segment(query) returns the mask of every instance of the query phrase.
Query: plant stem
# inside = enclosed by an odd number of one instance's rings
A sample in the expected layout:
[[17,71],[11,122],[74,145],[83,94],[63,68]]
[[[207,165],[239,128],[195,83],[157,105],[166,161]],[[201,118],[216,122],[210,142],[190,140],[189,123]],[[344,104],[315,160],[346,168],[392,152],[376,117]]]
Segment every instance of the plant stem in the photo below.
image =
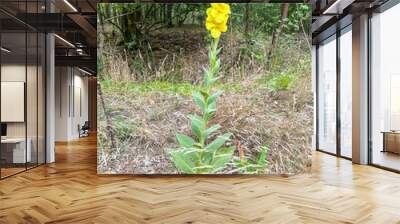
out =
[[[203,88],[202,88],[205,93],[206,91],[207,96],[210,96],[211,94],[212,85],[211,81],[212,81],[215,75],[214,73],[218,70],[214,69],[216,61],[217,61],[217,50],[219,39],[220,38],[216,39],[213,39],[212,43],[211,44],[210,52],[209,56],[210,64],[209,70],[205,72],[204,77]],[[201,134],[200,143],[203,149],[204,148],[206,143],[206,138],[205,133],[208,126],[209,117],[207,116],[209,115],[208,108],[209,104],[208,101],[208,97],[204,97],[204,109],[202,112],[202,116],[204,123],[204,125],[201,131]],[[203,157],[203,153],[200,153],[200,163],[202,163]]]

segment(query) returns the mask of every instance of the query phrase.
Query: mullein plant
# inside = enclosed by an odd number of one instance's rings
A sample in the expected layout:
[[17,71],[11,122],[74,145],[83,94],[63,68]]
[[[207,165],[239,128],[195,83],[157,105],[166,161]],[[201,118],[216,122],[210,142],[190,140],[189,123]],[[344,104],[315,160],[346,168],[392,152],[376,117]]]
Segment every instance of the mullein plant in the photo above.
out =
[[230,8],[228,4],[222,3],[213,3],[207,10],[206,28],[209,32],[212,38],[209,48],[209,67],[204,69],[204,80],[198,91],[194,91],[192,95],[195,103],[202,113],[199,115],[191,115],[191,128],[195,138],[182,134],[177,134],[176,137],[179,144],[178,149],[169,149],[168,151],[176,167],[180,172],[188,174],[211,174],[221,172],[232,160],[235,147],[231,146],[226,147],[225,144],[231,137],[232,133],[226,133],[218,136],[212,141],[210,141],[210,136],[222,127],[219,124],[209,125],[210,120],[215,116],[217,109],[217,99],[222,94],[222,90],[213,90],[213,86],[218,79],[218,74],[220,66],[220,60],[218,57],[220,50],[218,47],[219,38],[222,33],[227,31],[227,24],[230,12]]

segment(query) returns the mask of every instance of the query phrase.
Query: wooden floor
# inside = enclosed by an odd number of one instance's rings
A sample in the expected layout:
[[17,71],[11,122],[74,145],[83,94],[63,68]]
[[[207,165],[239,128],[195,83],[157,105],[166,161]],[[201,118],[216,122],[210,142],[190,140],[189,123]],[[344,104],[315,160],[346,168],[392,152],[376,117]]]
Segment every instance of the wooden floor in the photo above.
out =
[[400,223],[400,175],[372,167],[352,165],[349,161],[318,153],[314,154],[312,173],[287,178],[274,176],[256,177],[245,176],[227,177],[143,177],[121,176],[96,176],[96,144],[94,138],[87,138],[83,141],[57,145],[56,164],[40,167],[7,179],[0,181],[0,223],[133,223],[282,223],[370,223],[377,224]]
[[27,169],[24,167],[22,168],[1,168],[1,175],[2,179],[4,177],[10,176],[17,173],[25,171]]

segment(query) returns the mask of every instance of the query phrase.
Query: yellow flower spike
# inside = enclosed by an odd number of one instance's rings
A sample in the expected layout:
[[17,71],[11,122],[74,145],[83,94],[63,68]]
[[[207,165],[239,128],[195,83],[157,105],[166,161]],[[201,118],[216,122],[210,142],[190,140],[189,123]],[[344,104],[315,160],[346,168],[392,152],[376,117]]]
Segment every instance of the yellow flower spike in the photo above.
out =
[[212,29],[211,32],[211,36],[215,39],[219,38],[221,34],[221,32],[217,29]]
[[230,14],[230,9],[229,4],[223,3],[211,3],[211,7],[215,8],[216,10],[220,11],[220,13],[226,14]]
[[206,10],[207,15],[206,24],[206,29],[210,32],[211,36],[215,39],[219,38],[221,34],[222,33],[227,31],[227,22],[229,17],[230,11],[230,7],[228,4],[224,3],[212,3],[210,7]]

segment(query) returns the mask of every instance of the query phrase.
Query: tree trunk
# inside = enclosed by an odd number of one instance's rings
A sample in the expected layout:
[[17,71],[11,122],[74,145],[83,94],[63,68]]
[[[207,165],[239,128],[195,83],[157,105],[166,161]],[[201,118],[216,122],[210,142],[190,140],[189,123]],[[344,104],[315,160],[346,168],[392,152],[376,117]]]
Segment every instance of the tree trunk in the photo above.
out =
[[246,40],[247,39],[249,38],[248,31],[249,33],[249,20],[250,8],[250,4],[248,3],[246,3],[245,10],[245,15],[244,19],[245,21],[245,25],[244,23],[245,27],[244,28]]
[[171,4],[167,4],[167,22],[166,20],[168,27],[172,27],[173,23],[172,22],[172,16],[173,8],[173,4],[169,3]]
[[276,47],[279,37],[282,32],[286,18],[287,18],[289,5],[288,3],[283,3],[281,6],[281,12],[280,23],[278,27],[274,30],[272,37],[271,46],[267,56],[268,62],[269,64],[269,60],[270,60],[274,50]]
[[[142,18],[142,11],[143,9],[140,4],[139,4],[135,10],[134,16],[134,20],[140,22],[141,22]],[[127,11],[129,11],[128,9]]]
[[98,11],[99,9],[99,16],[98,16],[101,29],[102,32],[101,32],[104,36],[105,32],[104,25],[104,18],[106,15],[106,13],[103,4],[99,4]]

